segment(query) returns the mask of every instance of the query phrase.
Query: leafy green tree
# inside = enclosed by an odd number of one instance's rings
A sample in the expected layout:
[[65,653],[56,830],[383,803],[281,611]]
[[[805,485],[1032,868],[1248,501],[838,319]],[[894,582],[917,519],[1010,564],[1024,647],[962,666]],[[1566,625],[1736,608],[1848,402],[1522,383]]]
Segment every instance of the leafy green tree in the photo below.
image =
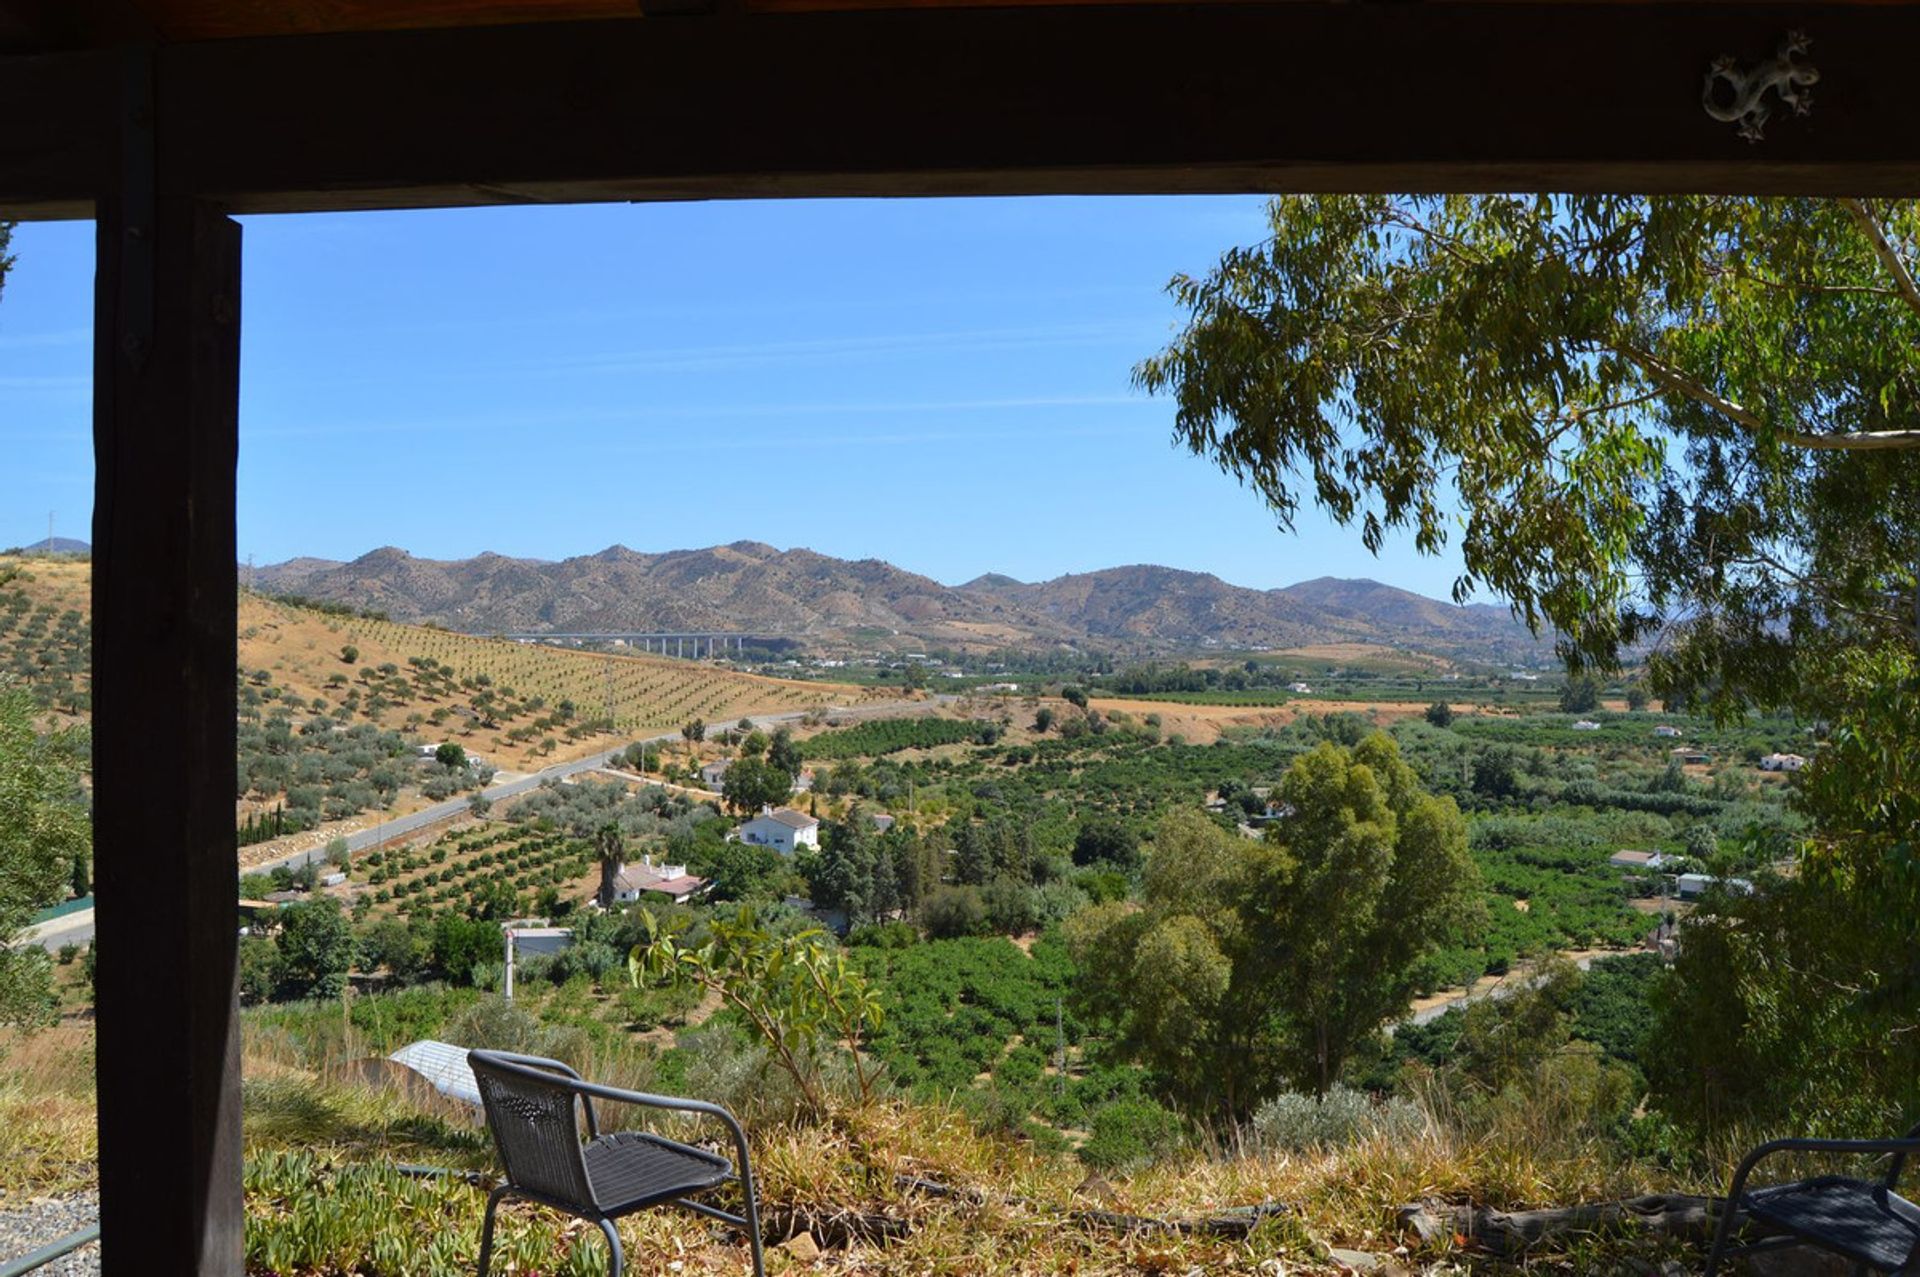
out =
[[282,929],[278,940],[280,961],[280,989],[282,996],[297,998],[337,998],[343,993],[358,952],[352,926],[335,899],[325,896],[293,904],[281,912]]
[[707,728],[703,720],[697,717],[682,725],[681,734],[690,746],[706,739]]
[[1072,852],[1072,862],[1079,867],[1103,866],[1129,871],[1137,867],[1140,857],[1138,836],[1132,827],[1114,819],[1091,819],[1081,825],[1076,834]]
[[238,953],[238,992],[244,1002],[255,1004],[267,1002],[275,996],[282,984],[282,967],[278,945],[272,939],[260,936],[247,936],[240,941]]
[[1687,827],[1682,837],[1683,848],[1686,855],[1704,864],[1713,861],[1719,852],[1720,840],[1713,826],[1704,822],[1700,822]]
[[467,918],[450,911],[435,918],[429,945],[433,966],[443,978],[454,984],[472,985],[477,972],[488,964],[503,962],[504,940],[498,924]]
[[399,982],[412,980],[423,968],[429,956],[410,927],[400,919],[388,917],[369,923],[360,934],[360,965],[363,970],[376,971],[384,968]]
[[765,733],[756,729],[748,732],[742,740],[739,748],[742,758],[757,759],[763,757],[768,749],[769,739]]
[[921,908],[921,922],[931,939],[947,939],[978,935],[984,930],[986,923],[986,908],[977,889],[971,886],[935,886],[925,898]]
[[435,751],[435,760],[444,768],[450,771],[461,771],[467,766],[467,755],[463,746],[454,742],[446,742],[439,745]]
[[760,758],[744,757],[733,762],[726,773],[722,789],[722,799],[728,809],[740,815],[750,815],[767,806],[776,806],[787,801],[792,789],[793,776]]
[[649,910],[640,911],[647,938],[629,954],[629,975],[636,987],[646,981],[696,985],[724,1000],[746,1022],[798,1088],[812,1117],[826,1117],[832,1108],[823,1070],[827,1047],[838,1046],[850,1052],[862,1102],[871,1100],[877,1076],[860,1049],[863,1038],[883,1024],[881,996],[818,929],[778,937],[762,925],[749,907],[736,912],[717,915],[707,922],[705,942],[696,947],[683,943],[689,920],[681,916],[660,920]]
[[702,871],[712,883],[712,896],[717,901],[742,901],[777,898],[781,883],[787,871],[785,859],[774,849],[738,841],[728,841],[712,853],[702,866]]
[[1447,728],[1451,726],[1455,718],[1455,713],[1450,704],[1444,701],[1438,701],[1428,706],[1424,714],[1425,720],[1431,725],[1441,728]]
[[1799,874],[1764,878],[1757,893],[1712,893],[1688,920],[1676,963],[1654,990],[1658,1028],[1649,1036],[1645,1070],[1666,1112],[1698,1131],[1763,1128],[1841,1135],[1864,1129],[1902,1129],[1920,1109],[1920,1040],[1912,1029],[1920,1003],[1920,770],[1912,742],[1920,741],[1920,662],[1903,654],[1871,651],[1849,654],[1835,674],[1843,689],[1827,743],[1802,777],[1800,807],[1815,829],[1802,848]]
[[340,648],[340,658],[343,662],[350,665],[357,662],[360,654],[358,648],[350,643]]
[[882,907],[876,899],[876,862],[880,851],[867,823],[856,808],[851,820],[830,830],[816,862],[810,880],[810,892],[813,903],[824,908],[844,910],[851,925],[869,921],[881,912]]
[[68,892],[76,899],[87,897],[91,890],[90,858],[85,852],[73,855]]
[[1784,199],[1459,196],[1279,198],[1269,206],[1270,239],[1229,253],[1205,278],[1176,277],[1169,288],[1187,320],[1173,344],[1135,369],[1140,385],[1176,398],[1176,438],[1253,486],[1289,526],[1304,492],[1376,550],[1396,531],[1435,553],[1463,510],[1461,597],[1481,584],[1562,633],[1568,656],[1610,668],[1624,645],[1666,632],[1648,667],[1654,693],[1730,712],[1747,703],[1820,705],[1833,651],[1853,646],[1915,648],[1920,528],[1920,383],[1911,366],[1920,338],[1920,293],[1913,271],[1920,203]]
[[1599,709],[1601,687],[1598,680],[1587,674],[1572,674],[1561,689],[1558,700],[1561,712],[1576,713],[1590,712]]
[[1626,691],[1626,698],[1629,709],[1635,713],[1644,710],[1649,702],[1648,692],[1642,684],[1636,682],[1629,685]]
[[1389,737],[1376,732],[1351,749],[1326,741],[1293,763],[1278,791],[1292,811],[1259,844],[1231,835],[1196,811],[1178,811],[1161,822],[1143,874],[1141,906],[1102,904],[1068,921],[1089,1009],[1117,1024],[1122,1045],[1148,1063],[1165,1090],[1191,1111],[1241,1118],[1287,1083],[1325,1094],[1356,1047],[1409,1005],[1422,958],[1465,933],[1478,910],[1478,875],[1467,852],[1464,822],[1451,800],[1427,795]]
[[51,964],[39,946],[12,944],[38,911],[61,900],[75,861],[89,855],[91,840],[88,812],[80,784],[82,735],[72,731],[43,736],[35,729],[33,701],[26,691],[0,684],[0,1024],[31,1025],[45,1021],[51,1005]]
[[1042,706],[1036,711],[1033,723],[1033,730],[1037,733],[1044,734],[1052,728],[1055,718],[1054,710],[1048,706]]
[[1087,708],[1088,698],[1085,689],[1075,685],[1070,685],[1062,688],[1062,697],[1070,703],[1083,710]]
[[791,776],[797,777],[803,769],[803,758],[790,729],[783,724],[773,732],[767,753],[767,762]]

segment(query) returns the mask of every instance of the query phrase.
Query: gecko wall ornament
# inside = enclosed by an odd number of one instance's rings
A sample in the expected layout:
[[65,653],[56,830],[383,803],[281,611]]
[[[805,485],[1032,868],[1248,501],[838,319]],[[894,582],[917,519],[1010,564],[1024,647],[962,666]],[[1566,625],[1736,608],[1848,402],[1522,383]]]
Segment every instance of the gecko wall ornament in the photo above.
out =
[[1806,87],[1819,82],[1819,70],[1800,60],[1811,46],[1806,33],[1797,31],[1786,34],[1775,57],[1742,71],[1733,55],[1723,55],[1712,63],[1706,75],[1702,96],[1703,107],[1714,119],[1738,125],[1738,134],[1753,143],[1762,140],[1764,125],[1777,107],[1767,96],[1771,92],[1797,116],[1810,114],[1811,96]]

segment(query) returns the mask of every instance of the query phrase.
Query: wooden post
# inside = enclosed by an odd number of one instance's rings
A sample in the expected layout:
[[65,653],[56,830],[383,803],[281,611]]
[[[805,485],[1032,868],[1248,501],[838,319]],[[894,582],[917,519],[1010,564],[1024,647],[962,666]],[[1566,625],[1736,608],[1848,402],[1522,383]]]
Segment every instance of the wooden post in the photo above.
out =
[[237,594],[235,546],[240,242],[239,226],[203,202],[166,193],[157,153],[149,53],[127,56],[122,169],[117,192],[97,205],[94,420],[96,477],[93,546],[94,680],[93,744],[97,923],[97,1060],[103,1272],[239,1275],[243,1262],[233,794]]

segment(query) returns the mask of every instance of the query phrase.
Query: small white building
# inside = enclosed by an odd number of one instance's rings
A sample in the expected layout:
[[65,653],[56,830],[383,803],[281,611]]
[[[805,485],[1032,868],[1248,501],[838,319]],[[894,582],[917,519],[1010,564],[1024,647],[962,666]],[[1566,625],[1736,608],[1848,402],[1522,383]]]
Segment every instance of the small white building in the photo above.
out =
[[741,839],[748,844],[771,847],[786,854],[792,854],[800,847],[818,848],[819,820],[791,808],[763,808],[760,814],[744,823],[739,830]]
[[1761,770],[1773,772],[1796,772],[1803,769],[1807,764],[1807,758],[1796,754],[1773,753],[1766,756],[1760,762]]
[[873,828],[880,833],[885,833],[891,830],[895,823],[895,817],[890,814],[878,812],[869,813],[868,819]]
[[707,880],[688,873],[685,864],[655,864],[649,856],[643,856],[639,866],[623,865],[614,878],[615,900],[619,903],[635,902],[648,895],[666,898],[677,904],[684,904],[705,892],[708,886]]
[[1676,884],[1679,896],[1683,899],[1695,899],[1703,895],[1715,884],[1723,886],[1731,893],[1741,895],[1751,895],[1754,890],[1753,884],[1745,878],[1731,878],[1719,879],[1707,874],[1687,873],[1676,876]]
[[703,785],[711,791],[718,792],[723,788],[725,777],[731,765],[731,759],[718,759],[702,766],[700,772]]
[[1681,728],[1668,724],[1659,724],[1652,729],[1652,734],[1657,737],[1679,739],[1682,735]]
[[815,776],[812,770],[803,768],[794,779],[793,786],[794,791],[802,793],[810,792],[813,788],[815,783]]
[[1671,862],[1673,858],[1663,853],[1640,850],[1621,850],[1609,857],[1609,865],[1616,868],[1634,871],[1659,871]]
[[1305,683],[1297,681],[1289,684],[1287,690],[1296,694],[1307,695],[1312,693],[1311,687]]
[[1572,723],[1572,730],[1579,731],[1597,731],[1601,729],[1601,724],[1597,722],[1589,720],[1580,720]]

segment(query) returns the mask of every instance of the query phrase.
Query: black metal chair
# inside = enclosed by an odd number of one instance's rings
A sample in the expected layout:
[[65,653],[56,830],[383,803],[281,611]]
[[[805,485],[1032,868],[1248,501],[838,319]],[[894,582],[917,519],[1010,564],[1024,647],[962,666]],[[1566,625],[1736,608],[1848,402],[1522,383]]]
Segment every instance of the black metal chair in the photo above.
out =
[[[745,1133],[726,1109],[710,1103],[623,1090],[587,1082],[567,1065],[551,1059],[476,1049],[467,1055],[507,1180],[493,1190],[487,1202],[479,1259],[479,1277],[489,1272],[496,1208],[509,1195],[537,1202],[597,1223],[611,1248],[610,1275],[620,1277],[625,1262],[614,1219],[653,1206],[677,1206],[741,1227],[748,1237],[755,1277],[764,1277],[764,1264],[756,1195]],[[728,1128],[740,1170],[722,1156],[646,1132],[600,1133],[594,1099],[712,1117]],[[689,1198],[737,1177],[744,1197],[744,1218]],[[578,1118],[585,1112],[584,1137]]]
[[[1870,1271],[1920,1275],[1920,1208],[1894,1191],[1908,1154],[1920,1152],[1920,1125],[1899,1139],[1846,1140],[1834,1139],[1780,1139],[1757,1147],[1739,1164],[1721,1214],[1705,1274],[1712,1277],[1724,1257],[1777,1245],[1805,1243],[1852,1261],[1856,1275]],[[1790,1151],[1890,1156],[1888,1171],[1880,1180],[1868,1181],[1833,1174],[1745,1191],[1746,1180],[1756,1165],[1771,1154]],[[1741,1212],[1781,1234],[1744,1247],[1728,1248],[1734,1217]]]

